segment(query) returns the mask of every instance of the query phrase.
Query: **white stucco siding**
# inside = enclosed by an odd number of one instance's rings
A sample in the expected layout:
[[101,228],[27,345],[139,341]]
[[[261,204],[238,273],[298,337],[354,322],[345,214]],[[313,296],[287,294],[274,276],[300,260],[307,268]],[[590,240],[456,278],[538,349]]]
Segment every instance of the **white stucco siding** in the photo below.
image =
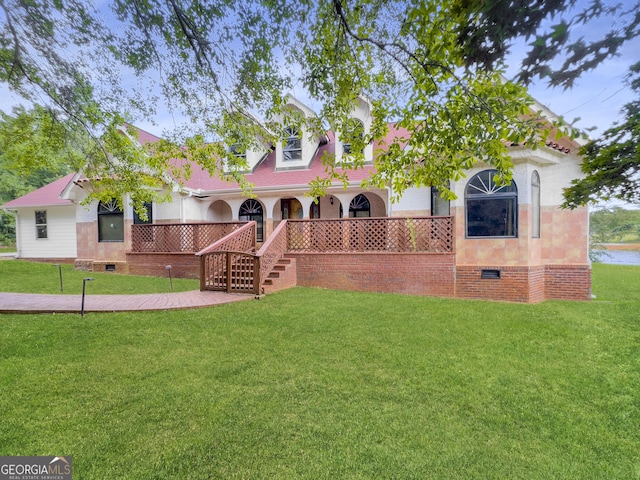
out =
[[200,222],[206,220],[206,215],[207,205],[195,197],[184,197],[182,200],[182,209],[183,221],[188,222]]
[[579,160],[574,157],[567,156],[565,161],[559,163],[554,165],[547,165],[543,167],[536,168],[540,176],[541,206],[554,206],[561,205],[564,201],[564,189],[570,186],[573,179],[578,179],[583,177],[580,166]]
[[[513,168],[513,179],[518,191],[518,203],[522,205],[531,203],[531,182],[533,171],[537,171],[540,177],[541,191],[541,206],[559,206],[564,202],[563,189],[571,185],[571,180],[582,177],[579,162],[575,157],[565,156],[563,161],[555,164],[517,163]],[[453,188],[458,199],[452,202],[452,206],[460,207],[464,206],[465,191],[467,184],[472,177],[483,170],[492,169],[492,166],[484,166],[471,169],[465,172],[466,177],[457,182]]]
[[[20,209],[17,216],[18,254],[19,258],[77,258],[76,219],[76,209],[75,205],[64,206],[29,208]],[[47,223],[47,238],[37,238],[35,216],[35,211],[46,211]]]
[[430,211],[430,189],[426,187],[420,188],[411,187],[407,189],[399,200],[391,205],[392,215],[398,216],[409,215],[428,215]]
[[153,204],[153,223],[164,223],[168,222],[175,223],[182,221],[181,204],[181,195],[176,192],[171,192],[171,202],[158,202]]
[[76,212],[76,218],[78,223],[93,222],[97,221],[97,213],[98,203],[94,201],[93,203],[86,205],[77,204],[75,208]]

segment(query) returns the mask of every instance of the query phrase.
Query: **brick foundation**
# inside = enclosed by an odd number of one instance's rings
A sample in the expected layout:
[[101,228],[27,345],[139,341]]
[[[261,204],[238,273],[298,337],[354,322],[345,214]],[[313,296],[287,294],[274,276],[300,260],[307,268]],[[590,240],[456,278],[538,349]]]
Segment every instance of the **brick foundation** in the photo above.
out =
[[455,291],[455,279],[454,254],[378,253],[307,253],[301,254],[291,253],[286,256],[297,259],[297,285],[344,290],[452,297]]
[[[529,303],[537,303],[548,299],[589,300],[591,295],[591,271],[589,265],[576,265],[518,266],[457,266],[456,271],[456,298],[485,299]],[[482,278],[482,270],[500,271],[500,278]]]
[[[574,300],[589,300],[591,296],[591,270],[589,265],[503,266],[490,265],[478,266],[455,266],[456,254],[404,253],[387,253],[368,252],[364,253],[291,253],[286,256],[295,260],[293,271],[281,281],[278,289],[296,285],[354,291],[377,292],[504,301],[527,303],[536,303],[551,299]],[[166,266],[171,264],[173,278],[200,278],[200,258],[190,253],[180,254],[127,253],[127,263],[114,262],[117,273],[151,276],[167,276]],[[105,271],[105,263],[78,259],[75,267],[92,271]],[[499,278],[482,278],[483,269],[490,274],[499,272]]]
[[[486,299],[527,303],[542,300],[540,292],[544,295],[544,283],[540,281],[540,268],[536,268],[534,272],[535,284],[539,287],[532,300],[530,284],[530,267],[525,267],[485,265],[486,266],[460,266],[456,268],[456,297],[471,299]],[[498,271],[501,278],[482,278],[482,271]]]
[[545,268],[545,299],[580,300],[587,300],[591,299],[591,269],[589,265],[547,265]]
[[200,275],[200,258],[192,253],[176,253],[172,254],[156,253],[127,253],[128,273],[132,275],[153,276],[163,277],[168,275],[166,266],[171,265],[171,273],[174,278],[182,278],[199,279]]
[[54,257],[48,258],[34,258],[18,257],[16,259],[31,262],[45,263],[58,264],[73,264],[75,260],[72,258],[52,258]]

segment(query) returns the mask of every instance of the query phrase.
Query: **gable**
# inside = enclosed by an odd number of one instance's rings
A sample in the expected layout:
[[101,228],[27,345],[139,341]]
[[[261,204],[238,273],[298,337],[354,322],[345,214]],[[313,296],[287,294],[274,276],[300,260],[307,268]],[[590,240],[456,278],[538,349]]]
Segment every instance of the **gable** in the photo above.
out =
[[36,190],[4,204],[2,208],[9,210],[27,207],[39,207],[52,206],[73,205],[70,200],[61,198],[62,193],[72,180],[75,174],[71,173],[55,181]]

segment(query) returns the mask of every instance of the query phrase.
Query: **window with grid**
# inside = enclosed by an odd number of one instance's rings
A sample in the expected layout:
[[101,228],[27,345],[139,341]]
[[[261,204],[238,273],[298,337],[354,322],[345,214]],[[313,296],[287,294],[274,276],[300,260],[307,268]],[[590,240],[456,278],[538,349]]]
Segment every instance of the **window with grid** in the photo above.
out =
[[[359,119],[350,119],[347,124],[347,129],[344,136],[343,147],[344,154],[363,153],[363,149],[364,125]],[[356,152],[354,143],[359,146],[358,151]]]
[[295,127],[291,126],[284,129],[285,141],[283,149],[283,156],[285,161],[293,161],[302,159],[302,153],[301,138],[299,130]]
[[48,239],[47,224],[47,211],[35,211],[36,239]]

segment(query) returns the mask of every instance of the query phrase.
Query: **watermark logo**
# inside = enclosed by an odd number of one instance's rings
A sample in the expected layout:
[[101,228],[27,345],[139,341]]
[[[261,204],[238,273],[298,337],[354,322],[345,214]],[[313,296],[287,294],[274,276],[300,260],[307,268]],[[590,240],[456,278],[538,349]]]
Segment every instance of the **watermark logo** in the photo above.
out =
[[0,480],[72,480],[72,456],[17,456],[15,457],[0,457]]

